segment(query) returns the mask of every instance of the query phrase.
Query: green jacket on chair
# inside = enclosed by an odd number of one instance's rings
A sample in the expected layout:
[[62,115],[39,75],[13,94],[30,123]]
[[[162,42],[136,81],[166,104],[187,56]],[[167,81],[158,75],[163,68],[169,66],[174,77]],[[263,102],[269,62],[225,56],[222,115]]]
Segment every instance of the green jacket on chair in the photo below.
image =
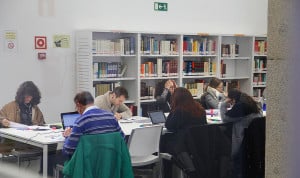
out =
[[65,178],[134,178],[133,174],[130,157],[127,146],[124,140],[118,131],[113,133],[109,133],[92,135],[85,135],[80,137],[80,140],[76,150],[69,161],[65,162],[63,172]]

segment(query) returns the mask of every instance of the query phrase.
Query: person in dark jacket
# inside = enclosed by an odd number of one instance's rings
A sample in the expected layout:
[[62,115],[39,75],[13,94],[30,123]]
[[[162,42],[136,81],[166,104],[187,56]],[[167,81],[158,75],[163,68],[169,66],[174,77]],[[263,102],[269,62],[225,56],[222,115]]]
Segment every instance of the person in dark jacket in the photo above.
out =
[[[165,126],[171,133],[169,134],[165,134],[161,139],[161,152],[169,153],[175,156],[180,153],[186,151],[185,149],[183,137],[185,136],[187,129],[193,126],[206,124],[206,114],[204,108],[197,102],[193,98],[190,92],[186,88],[180,87],[175,89],[173,94],[171,97],[171,110],[168,116],[166,121]],[[172,165],[170,162],[166,161],[164,165],[164,169],[165,177],[172,177],[172,171],[171,167]]]
[[170,112],[171,106],[170,107],[171,101],[171,96],[174,92],[177,86],[175,81],[173,80],[162,80],[156,84],[155,92],[155,96],[156,102],[157,110],[161,110],[164,112]]
[[[232,156],[234,167],[234,178],[244,178],[243,171],[243,166],[244,162],[242,158],[244,151],[242,147],[242,143],[244,136],[244,129],[247,128],[254,118],[262,117],[262,113],[255,100],[250,96],[244,93],[237,89],[233,89],[228,92],[228,98],[222,103],[220,108],[221,118],[223,122],[233,122],[232,139]],[[232,108],[229,110],[227,110],[228,103],[232,105]]]

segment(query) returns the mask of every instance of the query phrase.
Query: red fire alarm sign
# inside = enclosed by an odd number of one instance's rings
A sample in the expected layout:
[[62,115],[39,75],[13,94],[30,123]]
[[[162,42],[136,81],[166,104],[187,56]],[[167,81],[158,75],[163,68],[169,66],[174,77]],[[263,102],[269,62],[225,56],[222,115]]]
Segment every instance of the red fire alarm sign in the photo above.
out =
[[47,49],[47,44],[46,37],[44,36],[35,36],[35,49]]

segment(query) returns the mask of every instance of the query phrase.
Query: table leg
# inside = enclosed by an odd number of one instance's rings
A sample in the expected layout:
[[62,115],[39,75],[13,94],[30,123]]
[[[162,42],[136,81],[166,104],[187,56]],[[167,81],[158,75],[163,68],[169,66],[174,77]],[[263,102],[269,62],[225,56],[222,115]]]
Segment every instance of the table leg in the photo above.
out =
[[44,145],[43,146],[43,178],[47,178],[48,163],[48,145],[46,144]]

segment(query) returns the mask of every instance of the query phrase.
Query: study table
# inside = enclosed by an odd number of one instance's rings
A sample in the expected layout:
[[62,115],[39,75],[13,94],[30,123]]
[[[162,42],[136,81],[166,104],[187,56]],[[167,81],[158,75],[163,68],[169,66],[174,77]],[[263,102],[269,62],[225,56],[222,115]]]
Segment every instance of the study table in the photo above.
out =
[[27,129],[7,128],[0,128],[0,135],[1,137],[9,139],[28,144],[39,147],[43,149],[43,178],[47,178],[48,157],[48,145],[56,143],[59,143],[64,141],[64,137],[62,135],[62,129],[58,129],[54,130],[49,128],[48,130],[42,130],[44,129],[39,130],[38,127],[35,129]]
[[[37,126],[37,128],[33,129],[29,129],[7,128],[0,128],[0,135],[1,137],[9,139],[28,144],[39,147],[43,149],[43,178],[47,178],[48,156],[48,146],[55,143],[63,143],[65,138],[62,135],[63,129],[57,129],[39,130]],[[152,125],[150,118],[137,116],[134,116],[129,119],[123,120],[119,120],[119,124],[125,135],[129,136],[134,128],[138,128],[150,126]],[[207,115],[207,121],[209,124],[220,123],[222,122],[216,117],[211,117],[211,115]],[[164,127],[163,132],[165,132],[168,130]]]

